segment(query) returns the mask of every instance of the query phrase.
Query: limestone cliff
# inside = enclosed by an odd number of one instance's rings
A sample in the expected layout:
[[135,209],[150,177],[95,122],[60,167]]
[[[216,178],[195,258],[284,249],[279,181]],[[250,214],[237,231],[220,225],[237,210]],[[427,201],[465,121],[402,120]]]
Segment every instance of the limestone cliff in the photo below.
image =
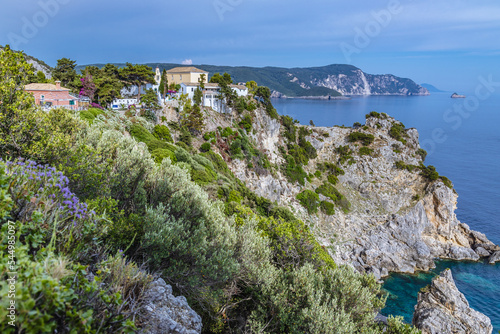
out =
[[[455,214],[457,194],[440,179],[431,181],[420,175],[419,171],[396,167],[397,162],[404,165],[419,165],[423,160],[418,154],[418,133],[416,129],[404,129],[405,144],[390,135],[391,127],[400,123],[390,117],[384,118],[369,117],[364,127],[355,128],[339,127],[306,127],[312,131],[307,138],[317,150],[318,156],[305,167],[307,173],[315,173],[318,163],[327,162],[338,163],[339,155],[336,150],[339,146],[348,146],[353,156],[351,164],[345,162],[340,165],[346,174],[339,176],[338,190],[350,201],[351,207],[347,213],[337,207],[334,215],[329,216],[321,213],[311,215],[297,202],[296,195],[305,188],[314,190],[322,183],[314,177],[303,186],[288,182],[279,167],[285,163],[278,148],[285,145],[282,126],[278,120],[271,119],[265,112],[257,111],[253,118],[254,131],[250,134],[258,148],[267,154],[275,169],[272,173],[258,174],[247,169],[244,161],[234,160],[228,164],[235,175],[257,194],[290,208],[312,227],[321,243],[330,249],[335,261],[351,264],[361,272],[371,272],[379,278],[394,272],[412,273],[416,270],[427,270],[434,267],[433,259],[442,258],[461,260],[478,260],[491,255],[500,248],[489,241],[484,234],[474,231],[458,220]],[[374,142],[368,146],[373,152],[363,156],[359,151],[361,145],[348,141],[349,133],[360,132],[374,135]]]
[[433,279],[432,283],[421,291],[418,296],[418,300],[412,322],[414,326],[420,329],[423,334],[460,333],[488,334],[492,333],[492,329],[491,320],[483,314],[470,308],[469,304],[465,297],[457,288],[455,284],[450,270],[446,269],[440,275]]
[[359,69],[354,68],[342,73],[329,74],[325,77],[318,77],[311,80],[310,84],[335,90],[345,95],[430,95],[427,89],[416,84],[412,80],[397,77],[389,74],[379,75],[368,74]]

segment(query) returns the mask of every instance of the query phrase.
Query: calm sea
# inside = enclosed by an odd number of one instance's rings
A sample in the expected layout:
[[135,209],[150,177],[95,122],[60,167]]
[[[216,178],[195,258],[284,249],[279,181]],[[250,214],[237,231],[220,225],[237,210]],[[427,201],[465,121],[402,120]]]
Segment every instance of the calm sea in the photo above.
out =
[[[415,96],[411,97],[387,96],[354,97],[349,100],[326,100],[274,99],[273,103],[280,114],[289,115],[306,125],[312,120],[316,126],[351,125],[355,122],[364,123],[365,115],[371,111],[384,112],[404,123],[407,128],[413,127],[419,130],[421,146],[429,152],[425,164],[435,165],[440,174],[451,179],[459,195],[457,214],[459,220],[474,229],[485,233],[491,241],[500,244],[500,92],[486,97],[487,90],[483,90],[477,98],[473,92],[464,99],[450,99],[451,93],[434,93],[429,96]],[[493,265],[482,263],[439,261],[434,272],[415,275],[394,274],[385,280],[384,288],[390,292],[386,307],[381,313],[405,316],[406,322],[411,320],[419,289],[428,284],[433,277],[446,268],[451,268],[458,288],[466,297],[473,308],[489,316],[493,324],[495,333],[500,330],[500,263]]]

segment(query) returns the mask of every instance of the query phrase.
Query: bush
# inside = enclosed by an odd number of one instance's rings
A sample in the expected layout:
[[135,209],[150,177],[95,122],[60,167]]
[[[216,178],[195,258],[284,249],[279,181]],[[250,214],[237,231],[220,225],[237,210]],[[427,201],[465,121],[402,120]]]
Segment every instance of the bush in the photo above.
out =
[[301,164],[297,164],[295,160],[292,156],[287,155],[285,159],[286,159],[285,170],[285,174],[288,180],[292,183],[297,182],[302,185],[306,184],[304,180],[307,176],[307,174],[303,169]]
[[432,182],[433,181],[437,180],[439,177],[439,175],[434,166],[430,165],[429,166],[421,168],[421,175],[425,178]]
[[200,147],[200,151],[203,152],[207,152],[211,150],[211,146],[210,143],[207,142],[203,143]]
[[226,138],[234,134],[234,131],[229,127],[227,127],[223,129],[221,133],[221,137]]
[[296,196],[302,206],[307,209],[308,213],[311,214],[317,213],[318,208],[320,204],[319,197],[316,193],[310,190],[304,190]]
[[99,115],[105,114],[103,110],[98,108],[89,108],[80,111],[80,117],[85,120],[92,124],[95,118]]
[[355,122],[353,125],[354,128],[358,128],[362,126],[363,125],[359,122]]
[[332,215],[335,213],[334,204],[330,202],[326,201],[322,201],[320,207],[322,212],[327,215]]
[[447,177],[443,176],[441,176],[439,177],[444,184],[449,188],[452,189],[453,187],[453,183],[452,185],[451,179],[450,181]]
[[365,118],[373,117],[378,118],[380,118],[380,114],[379,113],[375,111],[372,111],[368,114],[366,114]]
[[208,293],[206,287],[225,282],[238,270],[238,264],[235,258],[235,246],[236,238],[235,231],[223,213],[221,205],[209,199],[207,193],[190,181],[190,177],[185,170],[170,164],[165,159],[156,173],[150,176],[149,183],[150,205],[146,211],[142,249],[151,260],[153,268],[162,269],[166,278],[176,283],[176,286],[190,296],[199,299],[201,291]]
[[405,131],[405,128],[403,124],[401,123],[393,123],[393,124],[390,130],[389,131],[389,135],[393,138],[403,143],[404,144],[406,144],[406,140],[403,138],[408,136]]
[[173,143],[173,141],[169,128],[164,125],[155,125],[153,130],[153,134],[157,139],[166,141],[172,143]]
[[156,148],[151,154],[156,163],[160,163],[162,162],[164,158],[170,158],[170,159],[172,163],[176,163],[177,161],[176,156],[174,152],[168,149],[160,148]]
[[359,149],[359,154],[360,156],[367,155],[372,156],[373,152],[373,151],[374,150],[364,146]]
[[427,157],[427,153],[424,149],[420,148],[418,150],[417,148],[416,154],[420,156],[423,162],[424,160],[425,162],[426,155]]
[[367,146],[374,142],[374,136],[371,134],[367,134],[360,132],[351,132],[348,137],[348,141],[351,142],[361,141],[364,146]]
[[192,145],[192,138],[191,134],[187,128],[185,127],[184,126],[181,130],[181,133],[178,139],[189,147],[193,146]]
[[245,129],[247,132],[248,133],[251,131],[252,127],[252,120],[251,116],[247,114],[244,117],[238,124],[241,128]]

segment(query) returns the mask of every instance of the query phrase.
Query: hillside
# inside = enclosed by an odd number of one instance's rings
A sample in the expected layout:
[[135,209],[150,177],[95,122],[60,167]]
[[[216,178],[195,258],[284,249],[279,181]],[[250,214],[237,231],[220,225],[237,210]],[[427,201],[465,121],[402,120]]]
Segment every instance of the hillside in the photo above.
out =
[[[43,61],[36,58],[23,52],[24,59],[25,59],[27,63],[32,64],[36,71],[40,71],[43,72],[46,78],[49,79],[52,77],[52,71],[53,69]],[[0,44],[0,50],[3,50],[3,48]]]
[[[29,69],[23,55],[7,50],[0,53],[5,76],[0,76],[0,126],[0,226],[5,233],[0,249],[14,264],[0,261],[0,272],[18,271],[20,298],[16,298],[18,330],[8,326],[6,307],[0,308],[1,331],[7,333],[83,332],[198,333],[374,333],[417,334],[416,329],[391,316],[385,325],[376,321],[376,314],[384,307],[385,296],[379,280],[391,272],[409,272],[429,269],[437,257],[464,260],[496,259],[500,248],[456,218],[455,212],[457,195],[450,180],[424,164],[426,152],[419,147],[418,132],[385,114],[372,112],[352,126],[317,127],[300,125],[289,116],[278,116],[267,95],[239,97],[229,115],[179,100],[179,108],[152,109],[146,105],[119,111],[90,108],[81,112],[57,108],[44,111],[35,106],[31,94],[22,91]],[[0,291],[3,306],[9,303],[7,283]]]
[[446,92],[444,91],[439,89],[433,85],[424,83],[422,83],[421,86],[425,88],[430,92],[432,93],[433,92]]
[[[400,78],[390,74],[380,75],[367,74],[358,68],[350,65],[331,65],[320,67],[303,68],[259,67],[240,67],[207,65],[194,65],[208,72],[212,75],[217,72],[221,73],[228,72],[236,82],[256,81],[259,85],[269,87],[273,92],[273,97],[334,97],[342,95],[428,95],[428,91],[411,80],[406,78]],[[163,63],[148,63],[152,68],[169,69],[183,65]],[[102,68],[103,64],[91,64]],[[126,64],[115,64],[117,66],[122,67]],[[79,66],[78,69],[82,69],[86,66]]]

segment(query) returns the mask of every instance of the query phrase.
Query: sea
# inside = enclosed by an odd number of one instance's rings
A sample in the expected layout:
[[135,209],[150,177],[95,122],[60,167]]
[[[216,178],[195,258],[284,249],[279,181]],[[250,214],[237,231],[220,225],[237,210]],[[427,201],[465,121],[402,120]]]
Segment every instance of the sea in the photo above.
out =
[[[472,92],[460,92],[466,95],[466,99],[451,99],[452,92],[434,93],[428,96],[377,96],[355,97],[345,100],[273,99],[273,103],[279,114],[291,116],[302,124],[313,124],[317,126],[327,126],[340,125],[351,126],[356,122],[364,123],[366,114],[372,111],[384,112],[402,122],[408,128],[416,128],[419,133],[420,144],[428,153],[425,164],[435,166],[440,175],[446,176],[452,181],[459,196],[456,213],[459,220],[467,224],[473,229],[484,233],[493,243],[500,244],[500,91],[495,92],[493,87],[481,87]],[[386,278],[383,287],[388,293],[387,305],[380,313],[403,316],[407,323],[411,322],[419,290],[430,283],[431,279],[445,269],[450,267],[458,289],[464,294],[472,308],[487,315],[491,320],[496,334],[500,329],[500,262],[493,266],[483,262],[436,261],[436,268],[430,272],[420,272],[412,275],[400,274],[393,274]]]

